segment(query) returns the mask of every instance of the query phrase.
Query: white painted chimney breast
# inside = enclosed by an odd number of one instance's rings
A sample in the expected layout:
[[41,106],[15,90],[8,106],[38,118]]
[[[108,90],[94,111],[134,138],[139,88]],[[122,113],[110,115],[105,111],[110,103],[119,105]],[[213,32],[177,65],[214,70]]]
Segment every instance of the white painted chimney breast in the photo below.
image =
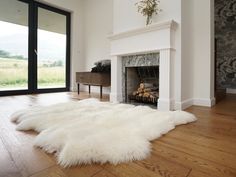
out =
[[175,42],[175,31],[177,27],[177,23],[172,20],[149,25],[145,27],[127,31],[109,36],[111,43],[111,85],[110,102],[122,102],[122,66],[121,64],[122,56],[159,52],[160,54],[160,82],[158,106],[158,110],[164,111],[173,110],[175,105],[174,94],[174,74]]

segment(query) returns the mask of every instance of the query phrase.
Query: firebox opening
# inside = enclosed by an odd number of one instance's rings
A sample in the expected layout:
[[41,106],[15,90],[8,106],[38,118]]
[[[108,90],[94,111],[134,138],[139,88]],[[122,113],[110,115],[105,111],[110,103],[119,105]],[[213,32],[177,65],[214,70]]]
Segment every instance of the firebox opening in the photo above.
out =
[[143,66],[141,67],[126,67],[125,70],[125,101],[128,102],[140,103],[151,104],[157,104],[157,101],[159,97],[159,66]]

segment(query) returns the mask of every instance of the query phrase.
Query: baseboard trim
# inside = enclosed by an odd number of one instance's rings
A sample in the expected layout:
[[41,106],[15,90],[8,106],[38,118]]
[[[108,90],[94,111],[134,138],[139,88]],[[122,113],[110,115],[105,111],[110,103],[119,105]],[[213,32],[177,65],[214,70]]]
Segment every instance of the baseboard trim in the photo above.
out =
[[70,87],[70,91],[75,92],[77,92],[77,87],[72,87],[74,86]]
[[183,110],[193,105],[193,99],[189,99],[185,100],[181,102],[176,102],[175,105],[175,109],[178,110]]
[[198,106],[200,106],[211,107],[215,105],[215,98],[209,99],[194,98],[192,99],[187,99],[181,102],[175,102],[175,109],[178,110],[183,110],[193,105]]
[[208,99],[194,98],[193,101],[193,105],[200,106],[213,107],[211,106],[215,105],[215,98]]

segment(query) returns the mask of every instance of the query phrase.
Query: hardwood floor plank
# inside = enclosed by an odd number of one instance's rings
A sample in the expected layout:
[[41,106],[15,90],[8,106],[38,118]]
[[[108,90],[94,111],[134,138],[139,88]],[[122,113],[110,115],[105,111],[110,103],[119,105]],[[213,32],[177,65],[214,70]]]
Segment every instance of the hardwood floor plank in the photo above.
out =
[[203,133],[207,135],[207,134],[211,135],[212,133],[215,137],[216,136],[220,135],[219,136],[223,135],[230,138],[234,139],[236,136],[236,131],[230,127],[234,127],[234,125],[231,125],[227,127],[229,128],[224,128],[223,124],[222,127],[218,124],[217,126],[213,125],[216,123],[206,123],[204,124],[199,121],[198,122],[186,125],[187,126],[181,126],[179,127],[184,127],[184,129],[190,129],[192,131],[197,131],[201,130],[202,132]]
[[19,170],[14,163],[14,162],[11,158],[8,152],[5,148],[1,139],[0,140],[0,177],[21,177],[21,174]]
[[33,140],[35,135],[30,133],[29,134],[21,132],[15,130],[13,123],[10,122],[8,116],[3,117],[1,120],[4,126],[1,127],[0,134],[2,140],[5,146],[9,152],[16,165],[20,171],[23,177],[26,177],[31,175],[42,170],[52,166],[55,165],[55,161],[49,156],[44,152],[37,148],[33,147]]
[[90,177],[118,177],[114,175],[106,170],[103,170],[99,172],[92,176]]
[[67,176],[61,169],[56,166],[54,166],[49,168],[48,168],[42,171],[32,175],[29,177],[67,177]]
[[198,133],[182,131],[181,129],[177,129],[177,130],[171,132],[166,135],[166,137],[177,139],[188,144],[193,144],[208,148],[217,150],[223,152],[227,152],[227,153],[236,155],[236,142],[230,141],[226,138],[222,138],[205,136],[197,134]]
[[116,165],[111,165],[109,164],[105,166],[105,169],[114,175],[118,177],[163,177],[163,176],[156,172],[148,169],[137,164],[133,162],[134,163],[129,162],[131,163],[124,164],[120,164],[115,166]]
[[213,162],[218,162],[216,163],[223,165],[221,166],[226,166],[236,169],[236,155],[231,154],[216,150],[212,148],[208,148],[203,146],[192,143],[182,143],[183,141],[178,139],[167,137],[163,138],[162,137],[159,141],[169,145],[175,149],[180,151],[184,149],[184,152],[194,156],[201,157],[205,159],[207,159]]
[[12,156],[13,159],[18,168],[21,172],[22,176],[26,177],[49,167],[55,165],[55,162],[52,160],[43,152],[26,143],[18,144],[15,142],[11,141],[11,143],[6,145],[8,146],[7,147]]
[[202,172],[205,173],[213,175],[216,177],[223,177],[221,176],[228,177],[235,177],[236,175],[236,170],[229,167],[223,166],[217,163],[212,162],[210,159],[208,160],[205,159],[205,156],[202,157],[194,156],[186,152],[185,153],[185,149],[178,150],[173,146],[162,142],[158,140],[153,142],[153,153],[166,158],[176,163],[182,164],[189,168],[192,168],[193,170],[197,170]]
[[190,169],[178,163],[174,163],[174,162],[160,156],[156,154],[151,154],[151,156],[144,160],[135,162],[136,163],[141,166],[160,175],[161,176],[166,177],[164,176],[173,177],[182,177],[187,175]]
[[212,177],[212,175],[211,174],[207,174],[199,171],[194,170],[193,169],[187,177]]
[[227,94],[225,99],[221,101],[213,107],[211,111],[217,113],[217,114],[226,115],[230,115],[235,116],[236,114],[236,104],[235,102],[236,98],[236,94]]
[[224,134],[216,134],[216,133],[209,130],[206,131],[201,129],[193,128],[195,129],[191,128],[190,128],[186,126],[187,127],[183,126],[179,126],[181,127],[177,127],[174,131],[180,131],[187,134],[196,134],[198,136],[204,137],[210,139],[215,139],[224,140],[228,142],[228,143],[233,142],[234,144],[236,143],[236,139],[234,137],[228,136]]
[[92,165],[83,165],[74,167],[66,168],[62,168],[61,166],[61,170],[68,176],[66,177],[90,177],[104,169],[102,165],[98,165],[94,164]]

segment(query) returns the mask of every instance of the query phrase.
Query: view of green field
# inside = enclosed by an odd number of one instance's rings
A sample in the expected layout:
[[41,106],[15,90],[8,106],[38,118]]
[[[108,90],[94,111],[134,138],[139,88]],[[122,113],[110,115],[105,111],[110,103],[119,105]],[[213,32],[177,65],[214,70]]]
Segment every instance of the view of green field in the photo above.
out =
[[[28,24],[27,20],[26,22],[21,24],[17,20],[9,22],[7,17],[4,22],[0,20],[0,91],[17,90],[28,90],[28,75],[29,71],[28,66],[28,50],[29,46],[28,39],[29,27],[22,24]],[[66,34],[60,31],[56,31],[48,29],[43,29],[39,28],[37,32],[37,62],[38,60],[37,69],[37,89],[56,88],[66,88],[66,79],[65,75],[66,69],[65,67],[66,63]],[[29,74],[33,74],[34,70]],[[34,81],[31,81],[31,85]]]
[[[28,61],[24,59],[4,58],[0,58],[0,90],[6,90],[11,89],[9,90],[18,89],[27,89],[28,79]],[[62,63],[60,62],[55,62],[52,64],[39,63],[38,68],[38,87],[41,88],[46,88],[65,87],[65,69]]]

